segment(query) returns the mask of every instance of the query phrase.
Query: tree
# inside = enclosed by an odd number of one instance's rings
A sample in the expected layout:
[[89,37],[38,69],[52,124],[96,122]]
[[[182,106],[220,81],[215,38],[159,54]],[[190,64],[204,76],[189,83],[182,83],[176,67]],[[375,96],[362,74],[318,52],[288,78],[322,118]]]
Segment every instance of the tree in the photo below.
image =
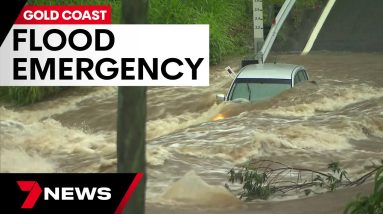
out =
[[[146,169],[145,147],[146,101],[146,87],[119,87],[118,92],[117,135],[117,172],[122,173],[131,173],[140,172],[145,173]],[[147,20],[147,14],[148,0],[122,0],[122,23],[127,24],[144,24]],[[124,213],[135,214],[145,214],[145,190],[146,180],[144,176],[131,197],[124,210]]]

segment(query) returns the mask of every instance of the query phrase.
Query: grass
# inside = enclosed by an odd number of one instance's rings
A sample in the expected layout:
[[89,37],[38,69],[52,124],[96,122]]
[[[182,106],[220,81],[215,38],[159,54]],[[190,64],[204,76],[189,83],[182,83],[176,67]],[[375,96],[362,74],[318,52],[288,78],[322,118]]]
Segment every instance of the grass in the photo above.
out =
[[[149,23],[160,24],[210,24],[210,63],[217,64],[225,57],[233,55],[241,55],[251,52],[253,44],[252,5],[252,0],[149,0]],[[18,104],[27,104],[39,101],[45,98],[56,94],[64,88],[57,87],[0,87],[0,100],[11,101]],[[28,5],[110,5],[112,8],[112,23],[120,23],[121,13],[121,0],[115,0],[29,0]],[[302,11],[308,7],[312,7],[326,0],[298,0],[296,8],[292,14],[297,25],[305,19],[302,16]],[[264,16],[266,22],[271,22],[272,17],[270,8],[276,5],[282,5],[285,0],[264,0]]]
[[[0,101],[1,101],[17,105],[25,105],[37,102],[45,99],[51,97],[59,95],[60,92],[71,87],[0,87]],[[121,2],[118,0],[57,0],[53,1],[49,0],[30,0],[26,3],[29,5],[110,5],[112,8],[112,22],[118,24],[121,16]]]
[[374,188],[372,194],[368,196],[360,196],[360,195],[354,200],[348,204],[344,211],[344,214],[383,214],[383,167],[381,170],[377,171],[375,176],[374,183]]
[[191,1],[183,0],[151,0],[149,8],[149,23],[174,24],[210,24],[210,60],[213,65],[221,61],[225,56],[242,54],[249,51],[249,47],[251,47],[252,37],[252,0],[195,0]]
[[0,100],[6,101],[7,102],[14,103],[19,105],[23,105],[33,103],[56,94],[64,89],[64,87],[0,87]]

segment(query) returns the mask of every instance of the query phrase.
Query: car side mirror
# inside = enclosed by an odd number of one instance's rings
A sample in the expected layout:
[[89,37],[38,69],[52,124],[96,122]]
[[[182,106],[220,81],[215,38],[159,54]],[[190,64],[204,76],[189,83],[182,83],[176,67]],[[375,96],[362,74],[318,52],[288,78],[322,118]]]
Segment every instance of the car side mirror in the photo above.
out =
[[223,94],[217,94],[216,97],[216,101],[219,103],[225,101],[225,95]]

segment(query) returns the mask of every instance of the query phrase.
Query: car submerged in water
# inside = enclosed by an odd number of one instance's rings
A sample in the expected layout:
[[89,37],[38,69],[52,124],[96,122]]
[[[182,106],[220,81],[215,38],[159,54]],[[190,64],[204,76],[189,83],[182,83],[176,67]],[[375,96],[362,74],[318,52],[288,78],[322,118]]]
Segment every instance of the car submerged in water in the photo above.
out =
[[231,85],[227,96],[218,93],[216,97],[219,102],[225,101],[242,102],[255,102],[267,100],[295,86],[296,85],[309,79],[308,75],[304,67],[300,65],[285,64],[281,64],[252,64],[242,67]]

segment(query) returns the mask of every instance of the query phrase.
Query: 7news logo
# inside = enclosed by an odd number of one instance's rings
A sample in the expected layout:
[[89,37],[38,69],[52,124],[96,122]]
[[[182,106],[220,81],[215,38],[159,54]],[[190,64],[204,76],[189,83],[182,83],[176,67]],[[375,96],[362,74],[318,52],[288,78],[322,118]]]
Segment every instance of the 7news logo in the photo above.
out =
[[93,200],[111,200],[111,189],[107,187],[91,187],[93,188],[85,187],[82,188],[78,187],[55,187],[54,189],[46,187],[42,189],[37,181],[16,181],[21,190],[29,192],[29,193],[24,202],[21,206],[22,209],[32,209],[42,193],[43,193],[43,200]]
[[143,173],[0,173],[1,179],[0,188],[2,194],[7,196],[2,199],[2,210],[8,211],[3,213],[21,214],[66,213],[84,213],[121,214],[135,190],[144,176]]

